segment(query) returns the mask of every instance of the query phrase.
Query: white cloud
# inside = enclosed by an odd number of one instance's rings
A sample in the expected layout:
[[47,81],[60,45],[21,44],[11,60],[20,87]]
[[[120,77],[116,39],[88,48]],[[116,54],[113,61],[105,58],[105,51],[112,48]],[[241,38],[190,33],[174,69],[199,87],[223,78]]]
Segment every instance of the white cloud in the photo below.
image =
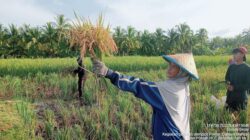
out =
[[21,25],[25,23],[27,24],[36,25],[43,25],[47,22],[53,20],[55,15],[46,9],[43,8],[36,4],[35,4],[33,0],[1,0],[0,3],[0,19],[1,23],[6,25],[11,24]]
[[5,24],[14,23],[19,25],[25,23],[33,25],[42,25],[49,21],[54,20],[55,14],[63,14],[72,19],[74,16],[73,12],[74,10],[81,15],[92,19],[96,19],[100,12],[104,12],[106,19],[113,27],[120,26],[126,28],[129,24],[139,30],[147,29],[148,30],[153,31],[157,28],[161,28],[167,30],[178,24],[186,22],[192,29],[197,30],[200,28],[207,28],[210,37],[217,36],[231,36],[239,34],[246,28],[250,28],[250,18],[249,16],[250,10],[249,6],[250,2],[249,0],[178,0],[105,0],[76,0],[72,1],[66,0],[10,0],[0,0],[0,22]]
[[132,25],[138,29],[147,29],[153,32],[158,26],[166,30],[178,24],[186,22],[192,29],[197,30],[200,28],[204,28],[208,29],[210,37],[219,35],[224,36],[232,36],[240,33],[244,28],[248,28],[250,25],[250,17],[249,19],[250,7],[249,9],[250,1],[246,0],[180,0],[139,0],[135,1],[131,0],[124,1],[118,0],[115,1],[109,0],[104,1],[96,0],[105,6],[107,10],[106,15],[110,18],[111,22],[114,26],[119,25],[125,27],[128,25]]
[[250,20],[249,16],[250,10],[248,7],[250,5],[250,1],[244,0],[240,0],[236,1],[232,0],[210,0],[208,1],[204,1],[204,3],[201,10],[196,12],[198,13],[197,14],[191,18],[187,19],[185,19],[190,26],[195,27],[204,27],[209,31],[210,35],[210,36],[214,36],[218,35],[223,36],[233,36],[240,33],[245,28],[246,28],[250,27]]

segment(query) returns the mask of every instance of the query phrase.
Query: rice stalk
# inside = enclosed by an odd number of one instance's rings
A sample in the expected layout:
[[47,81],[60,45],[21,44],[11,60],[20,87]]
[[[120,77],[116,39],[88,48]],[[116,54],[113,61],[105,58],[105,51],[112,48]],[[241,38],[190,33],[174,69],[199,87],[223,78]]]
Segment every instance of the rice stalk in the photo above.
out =
[[[92,23],[90,19],[85,19],[79,16],[75,13],[75,17],[76,19],[72,24],[71,28],[68,31],[68,35],[70,46],[79,48],[81,56],[82,59],[88,55],[93,58],[96,59],[102,60],[103,55],[110,55],[117,52],[117,47],[114,40],[113,39],[110,32],[110,25],[104,26],[104,19],[102,15],[100,15],[96,23]],[[103,85],[101,79],[100,79],[95,76],[96,81],[98,86],[101,91],[103,91]],[[88,71],[84,69],[85,73],[90,72]],[[86,81],[86,76],[85,79]]]
[[81,57],[85,57],[87,53],[92,57],[101,60],[103,55],[110,55],[117,52],[117,47],[110,33],[110,25],[104,26],[104,19],[102,15],[100,15],[96,23],[97,24],[92,23],[89,19],[85,19],[75,14],[76,19],[77,20],[73,22],[73,26],[71,28],[68,33],[70,46],[73,47],[77,47],[80,49]]

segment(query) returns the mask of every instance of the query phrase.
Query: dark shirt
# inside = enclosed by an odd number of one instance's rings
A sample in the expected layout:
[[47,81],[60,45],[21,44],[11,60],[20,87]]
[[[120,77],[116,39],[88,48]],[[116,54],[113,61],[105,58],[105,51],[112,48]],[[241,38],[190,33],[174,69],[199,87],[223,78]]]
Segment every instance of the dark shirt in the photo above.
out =
[[237,102],[243,102],[247,101],[247,93],[250,88],[250,68],[247,64],[243,63],[238,65],[234,64],[230,65],[227,71],[225,78],[225,80],[230,82],[230,83],[233,87],[234,88],[233,91],[227,91],[227,98],[226,102],[228,103]]

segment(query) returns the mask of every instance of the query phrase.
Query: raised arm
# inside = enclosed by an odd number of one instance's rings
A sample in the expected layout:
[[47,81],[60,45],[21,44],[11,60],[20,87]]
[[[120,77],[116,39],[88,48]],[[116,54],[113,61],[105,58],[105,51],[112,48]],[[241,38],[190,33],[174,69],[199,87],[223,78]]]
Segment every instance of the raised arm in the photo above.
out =
[[163,109],[162,108],[164,104],[161,96],[157,87],[154,82],[149,82],[145,81],[142,79],[130,76],[123,75],[118,72],[113,72],[112,70],[108,70],[108,72],[106,76],[105,77],[109,78],[112,84],[113,84],[120,89],[124,91],[128,91],[133,93],[136,97],[143,99],[144,101],[148,103],[155,108],[159,109]]
[[142,79],[129,76],[123,75],[118,72],[115,72],[109,69],[105,66],[105,64],[100,61],[96,60],[91,60],[93,61],[94,73],[98,74],[99,75],[104,76],[109,79],[110,79],[111,83],[113,84],[120,89],[124,91],[128,91],[131,92],[137,97],[143,100],[149,104],[154,108],[156,108],[160,110],[163,108],[164,104],[163,100],[159,92],[159,91],[154,82],[147,82]]

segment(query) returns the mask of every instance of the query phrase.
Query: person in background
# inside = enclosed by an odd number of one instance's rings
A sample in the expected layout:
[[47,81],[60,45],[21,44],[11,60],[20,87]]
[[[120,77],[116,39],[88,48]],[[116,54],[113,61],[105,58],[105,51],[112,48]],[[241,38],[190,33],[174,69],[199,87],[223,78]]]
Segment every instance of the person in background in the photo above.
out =
[[135,97],[139,98],[143,100],[148,103],[152,107],[153,111],[152,120],[152,134],[154,140],[179,140],[183,139],[188,140],[190,139],[190,127],[189,123],[190,115],[190,107],[191,109],[190,100],[189,84],[191,78],[197,80],[199,79],[195,64],[194,59],[192,54],[178,54],[174,55],[163,55],[163,58],[170,64],[166,72],[168,79],[160,82],[152,82],[146,81],[142,79],[131,76],[127,76],[120,73],[107,68],[103,62],[97,60],[92,58],[93,70],[97,75],[104,76],[110,80],[115,86],[124,91],[128,91],[133,93]]
[[228,109],[232,111],[246,110],[247,106],[247,101],[248,101],[247,97],[247,93],[250,88],[250,69],[248,64],[246,64],[246,57],[247,51],[246,47],[242,46],[239,47],[234,49],[233,52],[233,57],[234,63],[233,63],[230,65],[229,66],[225,76],[225,80],[226,80],[228,84],[227,87],[226,109]]
[[77,69],[74,70],[74,73],[77,74],[78,74],[78,86],[79,98],[81,99],[83,93],[82,88],[83,85],[84,87],[84,83],[85,79],[84,81],[85,78],[83,78],[87,75],[86,74],[83,68],[84,68],[84,65],[82,63],[82,58],[79,56],[77,59],[78,66]]

